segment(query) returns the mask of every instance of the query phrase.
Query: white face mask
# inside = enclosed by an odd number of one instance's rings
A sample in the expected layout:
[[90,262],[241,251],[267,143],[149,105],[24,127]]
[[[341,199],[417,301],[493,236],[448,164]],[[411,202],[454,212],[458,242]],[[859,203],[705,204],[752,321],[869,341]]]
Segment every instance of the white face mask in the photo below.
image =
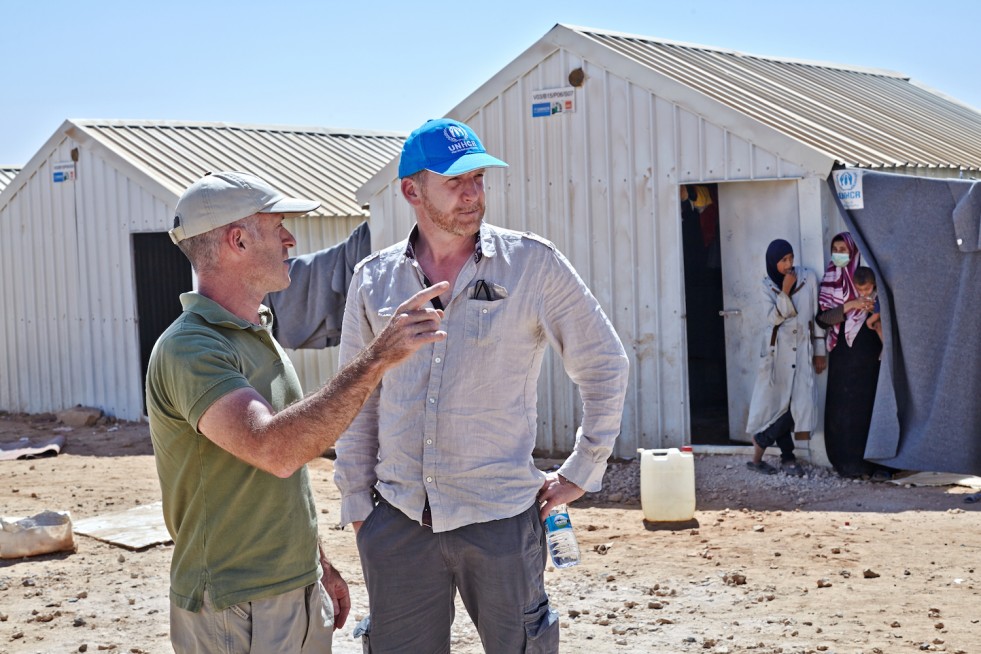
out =
[[848,253],[831,253],[831,261],[835,266],[840,268],[845,266],[849,263],[850,257]]

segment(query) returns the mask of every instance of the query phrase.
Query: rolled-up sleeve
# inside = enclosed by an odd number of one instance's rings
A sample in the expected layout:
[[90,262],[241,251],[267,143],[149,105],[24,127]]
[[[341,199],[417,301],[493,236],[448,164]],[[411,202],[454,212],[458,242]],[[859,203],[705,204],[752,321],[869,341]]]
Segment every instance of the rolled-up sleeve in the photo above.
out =
[[560,474],[588,492],[600,491],[607,461],[619,432],[628,380],[629,361],[617,333],[596,299],[565,257],[553,249],[544,267],[539,297],[542,326],[551,345],[561,358],[566,372],[579,389],[583,404],[583,419],[577,432],[573,452],[559,469]]

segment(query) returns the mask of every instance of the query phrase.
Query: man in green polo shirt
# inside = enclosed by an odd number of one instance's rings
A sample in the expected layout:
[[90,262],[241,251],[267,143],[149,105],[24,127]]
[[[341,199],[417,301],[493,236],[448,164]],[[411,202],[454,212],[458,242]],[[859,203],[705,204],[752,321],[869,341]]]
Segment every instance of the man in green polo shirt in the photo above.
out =
[[325,386],[305,399],[292,364],[272,335],[272,315],[261,303],[266,294],[286,288],[290,281],[286,259],[295,242],[282,220],[314,210],[320,202],[286,197],[257,176],[239,172],[213,173],[190,185],[177,204],[171,238],[189,258],[198,278],[198,291],[181,295],[184,312],[161,336],[152,352],[147,377],[147,406],[166,523],[175,545],[171,568],[171,640],[176,652],[210,652],[221,642],[223,652],[330,652],[333,629],[342,627],[350,608],[346,583],[328,562],[318,540],[316,515],[306,463],[333,446],[387,370],[405,360],[422,345],[446,338],[439,328],[442,313],[430,307],[430,300],[446,290],[445,282],[421,291],[396,308],[386,328]]

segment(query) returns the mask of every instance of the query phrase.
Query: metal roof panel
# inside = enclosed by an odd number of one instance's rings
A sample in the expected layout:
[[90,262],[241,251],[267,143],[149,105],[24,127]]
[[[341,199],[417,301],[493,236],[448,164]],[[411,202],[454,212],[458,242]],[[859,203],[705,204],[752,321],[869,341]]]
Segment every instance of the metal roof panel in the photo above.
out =
[[849,165],[869,167],[922,166],[981,170],[981,112],[915,83],[907,77],[891,71],[752,55],[718,48],[658,40],[647,37],[570,26],[581,35],[712,98]]
[[317,199],[322,203],[315,215],[359,216],[366,214],[355,199],[355,191],[371,176],[399,154],[405,135],[399,133],[307,127],[269,126],[175,121],[117,120],[86,120],[71,121],[92,137],[164,185],[178,193],[210,170],[242,170],[258,174],[286,194]]
[[21,169],[18,167],[10,167],[0,166],[0,193],[9,184]]

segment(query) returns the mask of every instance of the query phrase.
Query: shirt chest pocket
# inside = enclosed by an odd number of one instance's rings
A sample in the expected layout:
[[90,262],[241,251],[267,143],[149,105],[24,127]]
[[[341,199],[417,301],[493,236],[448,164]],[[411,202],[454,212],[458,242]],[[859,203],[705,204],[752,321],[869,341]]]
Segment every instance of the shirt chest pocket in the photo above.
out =
[[498,344],[502,340],[508,298],[490,300],[468,299],[466,307],[465,333],[467,345],[473,347],[486,347]]

